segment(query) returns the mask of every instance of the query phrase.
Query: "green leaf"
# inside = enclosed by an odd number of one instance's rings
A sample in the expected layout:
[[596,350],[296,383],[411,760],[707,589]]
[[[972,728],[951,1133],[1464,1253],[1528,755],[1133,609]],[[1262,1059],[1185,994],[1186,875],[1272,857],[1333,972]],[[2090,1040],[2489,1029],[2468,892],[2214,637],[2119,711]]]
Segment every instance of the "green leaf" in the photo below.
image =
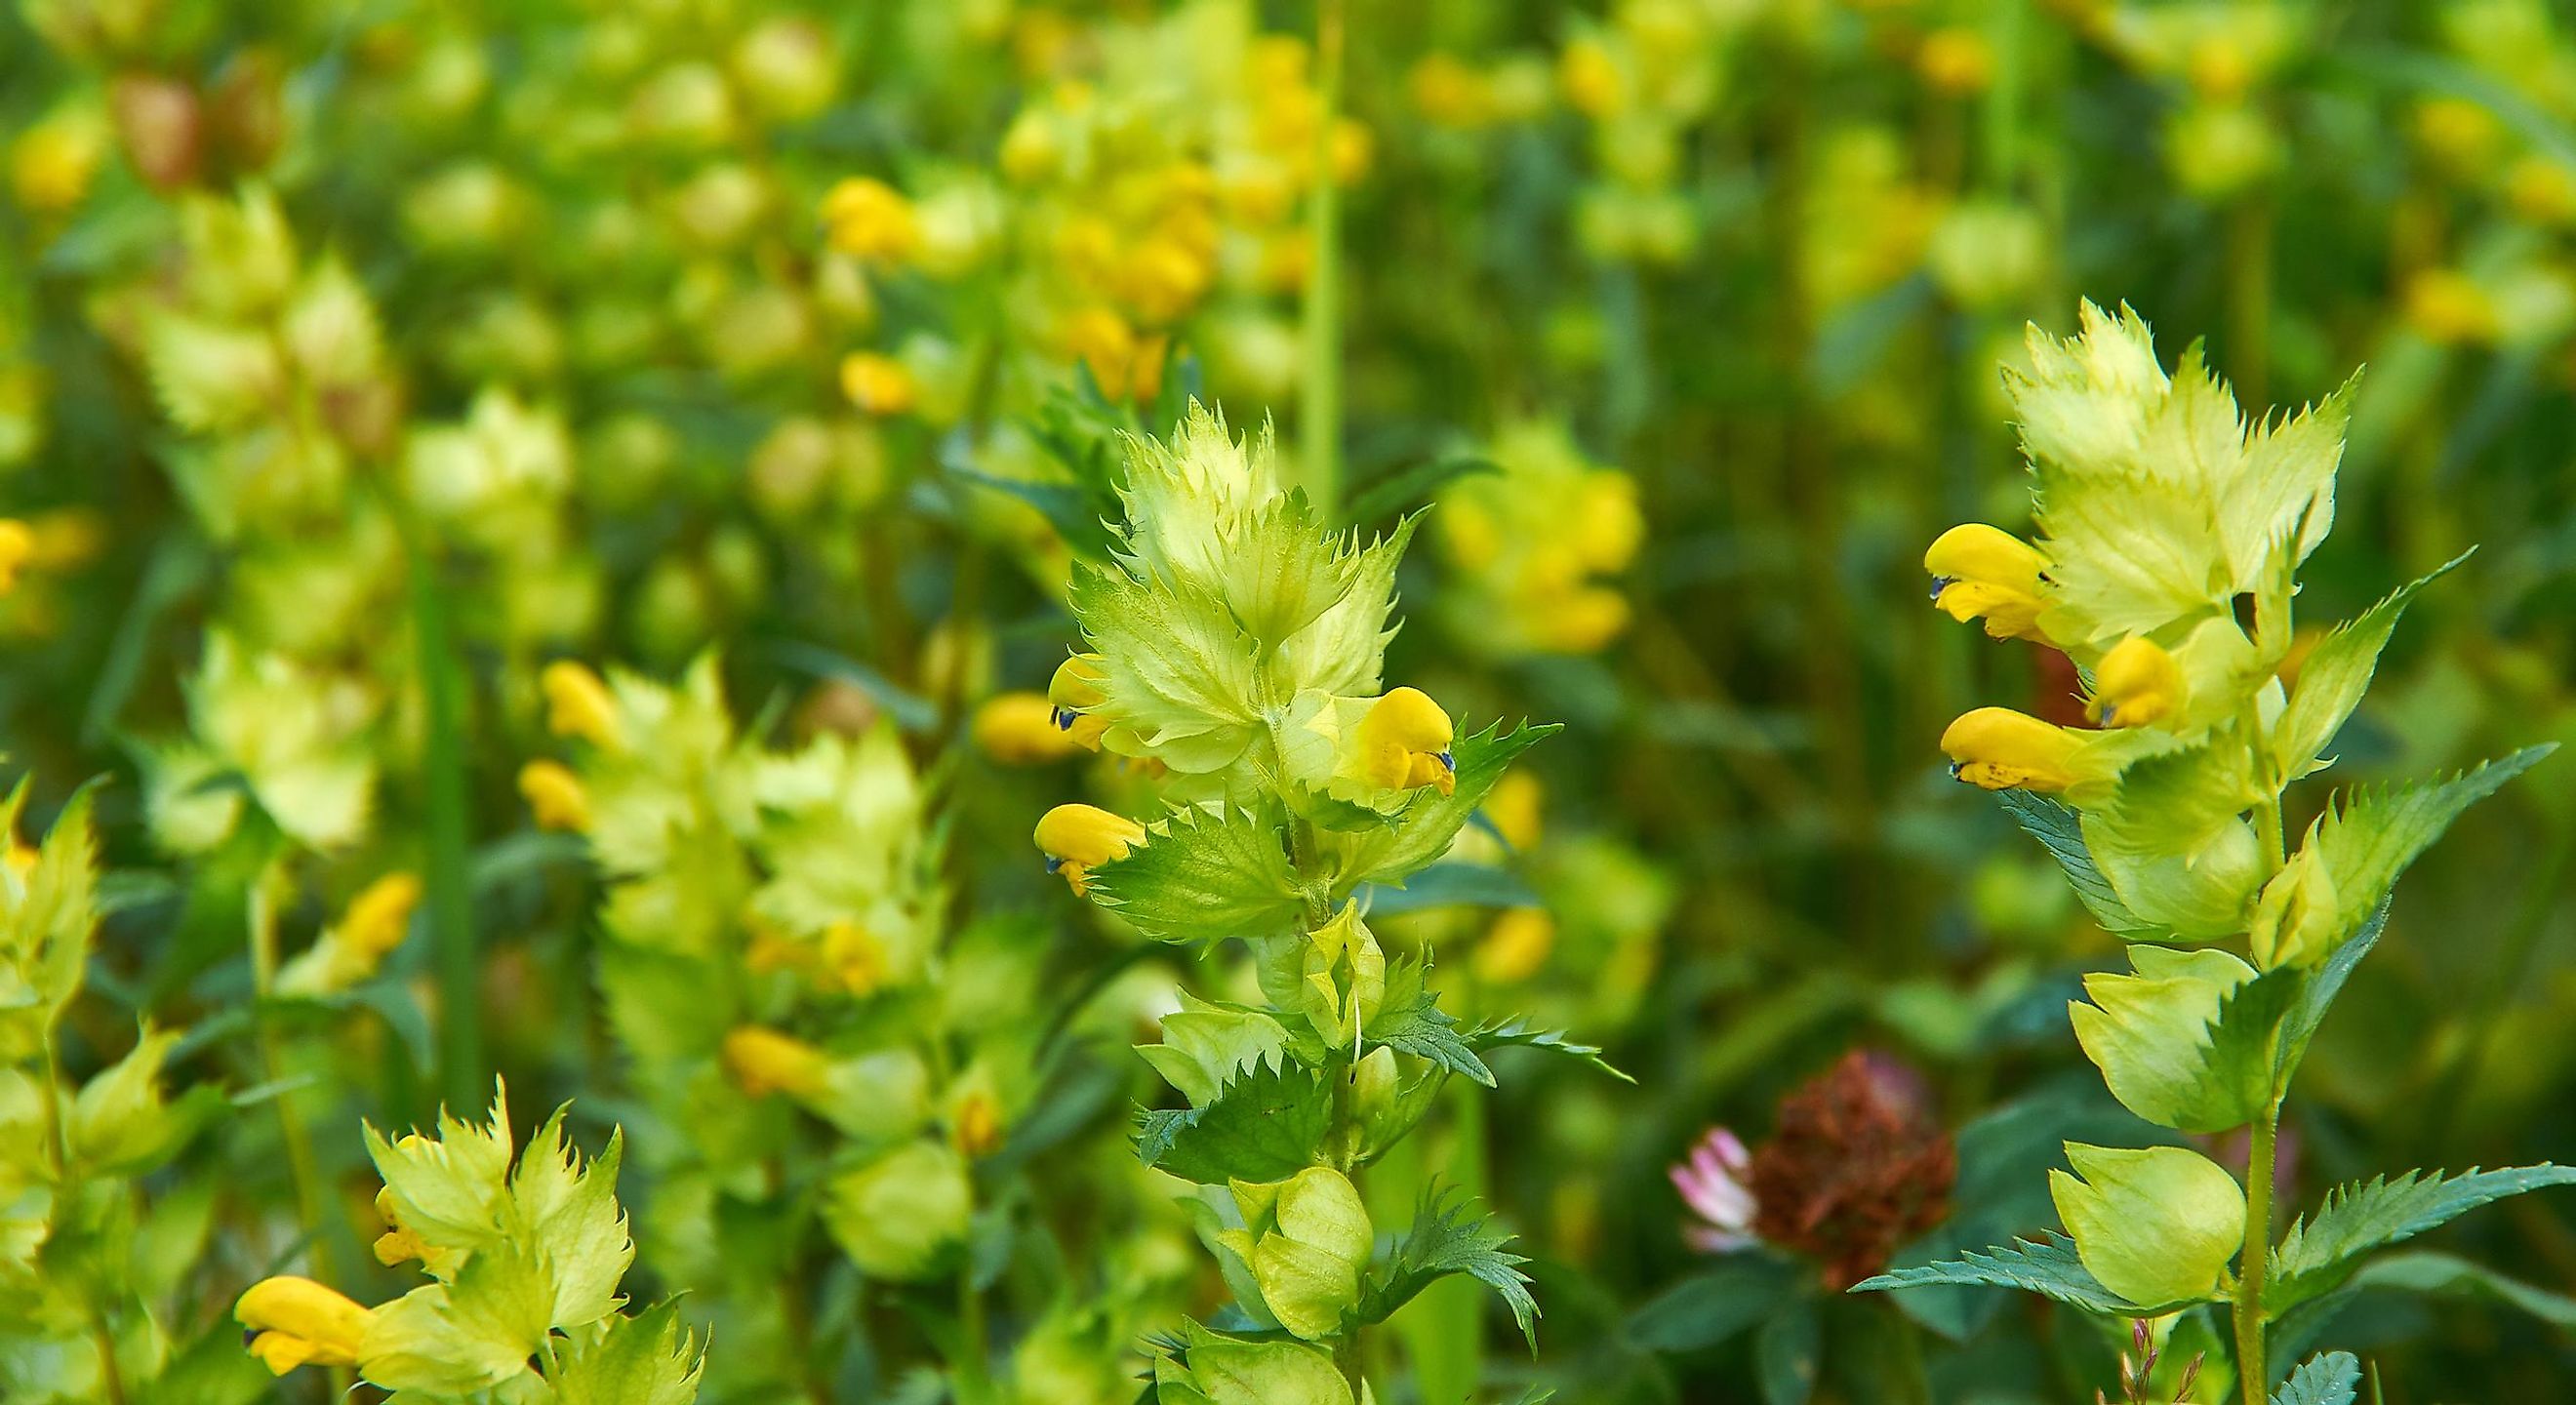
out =
[[1437,1279],[1452,1274],[1465,1274],[1487,1285],[1503,1298],[1534,1354],[1535,1320],[1540,1313],[1528,1290],[1529,1278],[1518,1269],[1527,1257],[1508,1251],[1515,1237],[1488,1219],[1468,1217],[1471,1201],[1436,1182],[1422,1192],[1413,1223],[1394,1244],[1383,1267],[1373,1273],[1357,1310],[1363,1323],[1383,1322]]
[[1179,771],[1197,773],[1228,765],[1251,742],[1258,719],[1249,701],[1255,694],[1255,648],[1221,600],[1203,589],[1166,582],[1140,583],[1121,570],[1076,567],[1069,596],[1090,648],[1102,657],[1098,687],[1105,701],[1092,709]]
[[2297,1369],[2271,1397],[2272,1405],[2352,1405],[2357,1396],[2361,1373],[2357,1359],[2347,1352],[2332,1352],[2313,1357]]
[[1351,498],[1347,511],[1352,522],[1367,523],[1404,514],[1429,502],[1441,487],[1454,480],[1471,475],[1501,473],[1501,466],[1490,458],[1475,454],[1451,454],[1388,473],[1364,487]]
[[2434,1251],[2413,1251],[2382,1256],[2368,1263],[2346,1283],[2347,1290],[2380,1289],[2473,1300],[2490,1300],[2515,1308],[2561,1329],[2576,1329],[2576,1299],[2517,1280],[2455,1255]]
[[1240,1075],[1259,1066],[1277,1074],[1285,1069],[1290,1039],[1287,1029],[1269,1013],[1241,1006],[1211,1003],[1183,990],[1178,993],[1183,1008],[1162,1018],[1162,1043],[1136,1046],[1138,1053],[1197,1108],[1214,1100]]
[[1438,861],[1511,764],[1528,747],[1562,729],[1560,724],[1521,725],[1506,734],[1498,721],[1480,732],[1459,737],[1452,746],[1456,783],[1447,797],[1426,789],[1386,828],[1340,837],[1341,866],[1333,881],[1333,895],[1337,900],[1363,881],[1402,887],[1404,879]]
[[689,1405],[696,1400],[704,1356],[700,1344],[681,1324],[674,1302],[668,1302],[636,1317],[611,1319],[604,1333],[592,1340],[574,1339],[551,1378],[559,1405]]
[[1626,1336],[1644,1348],[1665,1352],[1689,1352],[1719,1345],[1766,1319],[1803,1272],[1782,1261],[1756,1252],[1726,1256],[1710,1269],[1678,1283],[1644,1305],[1630,1319]]
[[1813,1302],[1801,1294],[1764,1321],[1755,1340],[1755,1368],[1765,1405],[1806,1405],[1812,1394],[1820,1369],[1821,1320]]
[[2468,808],[2555,750],[2554,743],[2524,749],[2441,782],[2416,783],[2400,789],[2375,788],[2343,794],[2313,825],[2303,847],[2315,847],[2331,875],[2339,911],[2348,919],[2331,934],[2335,942],[2361,925],[2361,917],[2389,893],[2403,870]]
[[2390,594],[2361,615],[2340,625],[2319,642],[2299,669],[2297,686],[2272,734],[2279,773],[2295,779],[2323,768],[2317,759],[2358,706],[2373,677],[2378,660],[2405,609],[2418,591],[2463,563],[2475,548]]
[[1305,908],[1279,824],[1229,805],[1219,816],[1194,807],[1181,809],[1149,826],[1150,840],[1129,850],[1126,856],[1094,867],[1089,877],[1092,898],[1151,937],[1175,941],[1265,937],[1288,931]]
[[1427,988],[1428,958],[1421,955],[1397,960],[1389,968],[1383,1001],[1376,1016],[1362,1024],[1361,1035],[1366,1045],[1385,1047],[1426,1059],[1451,1072],[1461,1074],[1485,1086],[1495,1087],[1495,1077],[1458,1025],[1457,1018],[1438,1006],[1436,993]]
[[2100,1315],[2133,1317],[2158,1314],[2185,1305],[2181,1303],[2133,1305],[2107,1289],[2084,1268],[2070,1238],[2051,1232],[2038,1241],[2020,1240],[1982,1252],[1964,1251],[1959,1259],[1919,1267],[1894,1269],[1853,1285],[1851,1292],[1881,1291],[1920,1286],[1993,1286],[2017,1288]]
[[2037,840],[2060,865],[2080,900],[2104,929],[2116,935],[2151,934],[2161,930],[2129,910],[2097,866],[2084,842],[2076,810],[2053,797],[2022,789],[1994,791],[1998,801],[2028,835]]
[[1185,1179],[1206,1184],[1223,1184],[1230,1180],[1281,1181],[1315,1162],[1314,1151],[1331,1123],[1330,1094],[1322,1075],[1294,1065],[1281,1072],[1260,1067],[1234,1082],[1209,1104],[1184,1110],[1147,1110],[1140,1116],[1137,1143],[1140,1160]]
[[2384,932],[2390,909],[2390,901],[2384,897],[2360,930],[2334,950],[2303,986],[2282,1024],[2275,1048],[2275,1088],[2285,1091],[2312,1038],[2354,968],[2374,946]]
[[1635,1084],[1634,1078],[1603,1060],[1601,1048],[1575,1041],[1563,1031],[1536,1029],[1520,1018],[1514,1017],[1500,1022],[1481,1024],[1468,1032],[1464,1042],[1479,1055],[1503,1047],[1524,1047],[1555,1053],[1576,1059],[1625,1083]]
[[2532,1167],[2470,1172],[2446,1178],[2439,1173],[2409,1171],[2392,1180],[2382,1178],[2332,1189],[2317,1214],[2294,1223],[2271,1257],[2271,1275],[2265,1288],[2265,1310],[2275,1313],[2337,1287],[2354,1271],[2356,1259],[2370,1250],[2421,1234],[2486,1203],[2546,1187],[2576,1183],[2576,1168],[2543,1163]]

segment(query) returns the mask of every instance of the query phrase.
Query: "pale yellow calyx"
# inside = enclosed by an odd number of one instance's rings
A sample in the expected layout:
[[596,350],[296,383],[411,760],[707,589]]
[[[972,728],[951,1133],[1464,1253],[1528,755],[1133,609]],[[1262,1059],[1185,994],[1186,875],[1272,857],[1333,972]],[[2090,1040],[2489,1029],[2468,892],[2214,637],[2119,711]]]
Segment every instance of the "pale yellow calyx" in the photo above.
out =
[[607,750],[620,744],[621,731],[614,699],[598,674],[578,661],[564,659],[548,664],[540,675],[540,687],[548,706],[547,728],[555,735],[580,738]]
[[1047,693],[1053,724],[1076,745],[1096,752],[1109,725],[1107,719],[1088,712],[1106,700],[1100,685],[1103,675],[1101,659],[1095,654],[1076,654],[1066,659],[1052,677]]
[[1400,687],[1385,694],[1369,710],[1356,727],[1362,779],[1388,789],[1415,789],[1429,784],[1445,797],[1455,791],[1455,764],[1451,750],[1455,725],[1438,704],[1416,688]]
[[2173,716],[2182,706],[2186,684],[2181,670],[2173,654],[2143,636],[2131,637],[2105,654],[2094,672],[2094,691],[2086,707],[2089,718],[2104,727],[2133,727],[2151,725]]
[[1923,563],[1934,579],[1932,598],[1936,606],[1961,623],[1983,617],[1987,634],[1998,639],[2021,637],[2045,640],[2038,624],[2048,559],[2037,548],[1990,525],[1972,523],[1954,527],[1940,535],[1927,551]]
[[580,778],[568,767],[552,759],[537,759],[524,764],[516,781],[537,825],[542,829],[577,832],[588,830],[591,820],[589,798]]
[[822,1049],[780,1031],[760,1026],[740,1026],[728,1032],[722,1040],[722,1060],[729,1075],[746,1094],[761,1098],[780,1091],[796,1096],[812,1096],[823,1092],[829,1079],[830,1061]]
[[1100,864],[1124,857],[1131,848],[1146,841],[1147,833],[1141,824],[1111,812],[1086,804],[1065,804],[1051,809],[1039,820],[1033,836],[1037,845],[1048,857],[1050,871],[1063,875],[1076,894],[1088,893],[1088,871]]
[[1941,749],[1952,758],[1954,777],[1988,790],[2021,789],[2049,792],[2062,791],[2080,779],[2075,764],[2082,743],[2077,734],[2008,708],[1984,707],[1963,715],[1952,723],[1941,738]]
[[277,1376],[304,1364],[355,1366],[373,1312],[344,1295],[313,1280],[295,1276],[272,1276],[253,1285],[236,1301],[235,1318],[254,1335],[248,1348]]

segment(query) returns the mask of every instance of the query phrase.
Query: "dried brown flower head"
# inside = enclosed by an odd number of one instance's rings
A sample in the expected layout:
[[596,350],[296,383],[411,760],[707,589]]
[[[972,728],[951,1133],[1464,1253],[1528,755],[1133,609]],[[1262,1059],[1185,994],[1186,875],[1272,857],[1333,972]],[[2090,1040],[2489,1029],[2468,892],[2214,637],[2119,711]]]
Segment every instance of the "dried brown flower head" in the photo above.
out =
[[1754,1228],[1759,1238],[1821,1259],[1827,1287],[1839,1290],[1882,1269],[1897,1247],[1944,1218],[1957,1167],[1953,1140],[1932,1115],[1924,1083],[1913,1071],[1881,1053],[1854,1050],[1825,1074],[1793,1091],[1781,1104],[1775,1134],[1752,1158],[1751,1185],[1758,1208]]

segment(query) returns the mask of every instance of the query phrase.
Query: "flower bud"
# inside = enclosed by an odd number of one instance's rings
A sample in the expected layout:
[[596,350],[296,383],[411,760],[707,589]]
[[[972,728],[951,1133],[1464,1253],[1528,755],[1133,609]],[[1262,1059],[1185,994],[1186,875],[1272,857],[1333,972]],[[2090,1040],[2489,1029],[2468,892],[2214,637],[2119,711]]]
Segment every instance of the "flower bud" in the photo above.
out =
[[861,411],[873,416],[888,417],[909,413],[919,403],[920,387],[909,369],[900,360],[876,352],[857,352],[844,359],[840,369],[841,385],[848,400]]
[[2172,653],[2143,636],[2132,636],[2106,653],[2094,671],[2094,693],[2087,703],[2087,717],[2106,728],[2146,726],[2167,719],[2181,708],[2186,682]]
[[1356,903],[1347,905],[1307,937],[1300,967],[1302,1008],[1311,1025],[1330,1045],[1358,1047],[1367,1023],[1378,1014],[1385,996],[1387,963],[1380,944],[1360,918]]
[[779,1031],[759,1026],[742,1026],[727,1032],[722,1041],[721,1058],[728,1073],[747,1095],[757,1098],[780,1092],[803,1098],[818,1097],[829,1088],[830,1058],[820,1048]]
[[620,726],[614,699],[598,675],[581,662],[561,658],[547,665],[540,674],[540,686],[548,705],[548,730],[557,736],[578,737],[604,749],[614,749],[620,743]]
[[1132,847],[1145,842],[1148,834],[1142,825],[1117,814],[1086,804],[1065,804],[1049,810],[1038,823],[1033,836],[1037,845],[1049,858],[1049,871],[1063,874],[1077,896],[1088,892],[1087,874],[1094,866],[1125,857]]
[[374,1311],[325,1286],[300,1276],[273,1276],[252,1285],[237,1302],[234,1316],[253,1336],[248,1348],[277,1376],[304,1364],[355,1366]]
[[1109,725],[1108,719],[1089,712],[1107,700],[1100,686],[1103,676],[1102,660],[1095,654],[1075,654],[1062,663],[1050,680],[1048,691],[1052,722],[1076,746],[1097,752]]
[[1954,777],[1988,790],[2019,788],[2045,792],[2063,791],[2081,778],[2077,764],[2082,744],[2077,734],[2007,708],[1983,707],[1960,716],[1945,731],[1939,745],[1952,759]]
[[540,829],[581,832],[590,828],[591,815],[587,791],[576,774],[560,762],[542,758],[525,763],[517,778],[518,789],[529,807],[535,822]]
[[828,242],[836,250],[868,262],[897,264],[911,257],[919,245],[919,225],[911,202],[890,186],[872,178],[859,177],[842,180],[826,194],[821,208]]
[[2330,945],[2342,926],[2342,911],[2333,874],[2311,839],[2262,889],[2249,930],[2249,949],[2257,965],[2264,969],[2312,965],[2330,953]]

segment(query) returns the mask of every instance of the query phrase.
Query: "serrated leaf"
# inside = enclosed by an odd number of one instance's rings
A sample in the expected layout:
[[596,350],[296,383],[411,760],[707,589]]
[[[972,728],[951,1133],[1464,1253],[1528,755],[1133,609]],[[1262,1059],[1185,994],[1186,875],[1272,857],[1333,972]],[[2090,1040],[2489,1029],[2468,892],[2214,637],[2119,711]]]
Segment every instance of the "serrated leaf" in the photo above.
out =
[[1382,1046],[1429,1060],[1445,1070],[1464,1075],[1487,1087],[1495,1087],[1495,1078],[1453,1016],[1438,1006],[1436,994],[1427,988],[1428,959],[1417,956],[1399,959],[1389,967],[1383,1001],[1375,1017],[1363,1023],[1360,1033],[1366,1046]]
[[2347,1290],[2380,1289],[2503,1303],[2562,1329],[2576,1328],[2576,1299],[2511,1278],[2459,1256],[2435,1251],[2413,1251],[2381,1256],[2364,1265],[2346,1284]]
[[1384,1265],[1371,1273],[1356,1312],[1363,1323],[1383,1322],[1432,1283],[1449,1274],[1464,1274],[1487,1285],[1503,1298],[1534,1354],[1535,1321],[1540,1312],[1528,1289],[1529,1279],[1519,1268],[1528,1258],[1508,1251],[1516,1236],[1495,1226],[1490,1219],[1467,1217],[1472,1201],[1435,1182],[1422,1193],[1412,1225],[1395,1242]]
[[1088,881],[1094,901],[1112,910],[1150,937],[1165,940],[1252,939],[1286,932],[1304,911],[1304,901],[1279,825],[1230,805],[1219,815],[1195,807],[1179,810],[1148,827],[1151,838],[1121,858],[1093,867]]
[[2461,773],[2448,780],[2344,793],[2312,826],[2302,850],[2315,849],[2331,875],[2339,911],[2349,917],[2328,939],[2337,942],[2361,924],[2359,915],[2379,905],[2408,865],[2447,830],[2462,812],[2555,750],[2553,743],[2528,748]]
[[1138,582],[1118,569],[1076,568],[1069,597],[1090,649],[1102,657],[1098,686],[1105,701],[1091,710],[1130,734],[1176,770],[1193,773],[1216,769],[1232,761],[1250,743],[1257,719],[1248,700],[1255,696],[1255,648],[1220,600],[1200,588]]
[[2375,672],[2377,662],[2405,609],[2420,590],[2463,563],[2471,553],[2465,553],[2393,592],[2359,616],[2340,625],[2318,642],[2298,671],[2298,684],[2273,732],[2273,744],[2281,773],[2294,779],[2320,769],[2315,762],[2359,704]]
[[2078,897],[2104,929],[2116,935],[2153,934],[2160,929],[2133,913],[2110,885],[2084,844],[2076,810],[2052,797],[2020,788],[1994,792],[1999,803],[2024,831],[2039,842],[2061,866]]
[[1345,838],[1340,845],[1341,867],[1333,879],[1333,895],[1337,900],[1365,881],[1401,887],[1405,879],[1434,863],[1446,851],[1515,758],[1538,741],[1563,729],[1560,724],[1523,724],[1504,734],[1499,720],[1477,733],[1459,737],[1451,746],[1456,776],[1451,794],[1443,796],[1425,788],[1390,826]]
[[2332,1189],[2316,1215],[2296,1221],[2270,1257],[2271,1273],[2264,1293],[2266,1310],[2275,1313],[2339,1286],[2357,1268],[2356,1259],[2373,1249],[2413,1237],[2485,1204],[2540,1188],[2576,1183],[2576,1168],[2545,1163],[2531,1167],[2469,1172],[2447,1178],[2412,1170],[2392,1180],[2382,1178]]
[[2082,1266],[2070,1238],[2051,1232],[2037,1241],[2021,1240],[1983,1252],[1965,1251],[1958,1260],[1885,1272],[1852,1286],[1851,1292],[1882,1291],[1928,1285],[2013,1287],[2100,1315],[2134,1317],[2155,1315],[2183,1304],[2132,1305],[2107,1289]]
[[1575,1041],[1566,1032],[1534,1028],[1517,1016],[1500,1022],[1481,1024],[1465,1034],[1465,1043],[1478,1054],[1505,1047],[1521,1047],[1551,1052],[1576,1059],[1623,1082],[1635,1084],[1634,1078],[1603,1060],[1601,1048]]
[[1321,1075],[1293,1065],[1281,1072],[1258,1068],[1230,1085],[1208,1105],[1184,1110],[1147,1110],[1138,1118],[1137,1149],[1143,1163],[1198,1183],[1222,1185],[1229,1180],[1281,1181],[1314,1163],[1314,1151],[1331,1123],[1330,1093]]
[[2315,1356],[2299,1367],[2271,1397],[2271,1405],[2351,1405],[2356,1398],[2362,1373],[2357,1359],[2349,1353],[2334,1352]]

